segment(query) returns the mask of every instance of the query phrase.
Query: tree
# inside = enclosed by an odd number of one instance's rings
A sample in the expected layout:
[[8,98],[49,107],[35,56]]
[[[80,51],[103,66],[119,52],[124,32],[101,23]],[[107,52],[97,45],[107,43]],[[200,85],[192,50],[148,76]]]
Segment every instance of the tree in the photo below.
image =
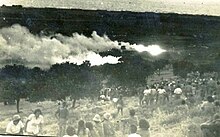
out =
[[92,69],[91,65],[89,61],[85,61],[83,64],[79,65],[67,62],[66,63],[58,64],[53,65],[49,71],[47,72],[46,79],[45,81],[48,88],[46,92],[49,94],[48,98],[52,98],[53,100],[62,99],[66,99],[64,98],[70,96],[73,101],[73,107],[75,107],[76,100],[80,98],[87,97],[92,97],[92,98],[97,95],[100,86],[95,74],[97,74]]
[[9,66],[7,65],[2,69],[1,74],[3,77],[2,76],[2,81],[4,81],[4,83],[3,90],[1,94],[2,94],[2,98],[6,101],[12,101],[13,103],[14,99],[16,102],[16,106],[18,114],[20,112],[19,107],[21,97],[22,98],[26,98],[28,93],[27,94],[26,86],[26,82],[28,78],[28,74],[29,70],[23,66],[19,65],[17,65]]

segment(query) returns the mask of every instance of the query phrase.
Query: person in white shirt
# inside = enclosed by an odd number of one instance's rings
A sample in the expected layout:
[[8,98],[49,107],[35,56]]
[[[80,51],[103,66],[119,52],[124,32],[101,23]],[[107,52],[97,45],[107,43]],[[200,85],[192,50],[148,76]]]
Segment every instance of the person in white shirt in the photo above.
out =
[[180,86],[179,84],[175,90],[174,89],[175,99],[180,99],[180,98],[182,94],[182,90]]
[[163,86],[160,86],[160,88],[158,88],[158,100],[156,100],[160,103],[158,104],[164,104],[165,102],[165,97],[166,91]]
[[131,125],[130,127],[130,131],[131,133],[127,136],[130,137],[142,137],[140,135],[136,133],[137,131],[137,126],[133,125]]
[[36,109],[34,112],[34,114],[30,114],[26,123],[26,132],[31,135],[38,135],[41,131],[42,133],[42,124],[44,123],[44,119],[42,115],[42,113],[40,109]]
[[144,94],[143,98],[141,102],[141,104],[142,104],[146,103],[144,104],[149,105],[150,101],[151,91],[151,89],[147,86],[143,93]]
[[24,134],[23,133],[24,124],[23,124],[19,115],[14,115],[12,119],[13,120],[9,122],[6,129],[6,134],[20,135]]

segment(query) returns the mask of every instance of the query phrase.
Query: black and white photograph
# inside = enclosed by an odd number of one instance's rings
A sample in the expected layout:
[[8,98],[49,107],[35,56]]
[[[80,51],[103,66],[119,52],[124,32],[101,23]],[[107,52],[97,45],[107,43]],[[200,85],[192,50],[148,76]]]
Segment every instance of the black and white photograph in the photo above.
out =
[[220,137],[220,0],[94,0],[0,0],[0,137],[28,136],[61,137]]

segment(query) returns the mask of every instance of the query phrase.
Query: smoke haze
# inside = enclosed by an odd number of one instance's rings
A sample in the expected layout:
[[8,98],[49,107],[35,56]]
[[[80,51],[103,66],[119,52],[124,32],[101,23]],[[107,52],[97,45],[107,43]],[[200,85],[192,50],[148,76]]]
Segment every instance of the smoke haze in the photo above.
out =
[[[0,67],[10,64],[10,65],[17,64],[23,65],[30,68],[36,67],[40,67],[42,69],[48,69],[54,64],[59,63],[63,63],[67,62],[74,63],[78,65],[82,64],[85,60],[90,61],[92,66],[97,65],[102,65],[106,63],[113,64],[120,63],[119,59],[122,57],[115,57],[110,55],[103,57],[99,55],[100,52],[104,52],[113,49],[121,49],[121,46],[125,46],[126,50],[130,50],[138,52],[147,52],[153,54],[150,52],[155,52],[155,49],[151,49],[152,45],[147,46],[147,47],[143,45],[131,44],[127,42],[123,42],[113,41],[109,39],[106,35],[102,36],[97,35],[95,31],[91,34],[91,37],[87,37],[83,35],[77,33],[73,33],[71,37],[60,34],[56,34],[53,36],[43,36],[35,35],[31,34],[27,28],[16,24],[9,27],[0,29]],[[157,47],[157,52],[160,49]]]
[[108,57],[102,57],[97,53],[100,52],[109,50],[113,48],[120,48],[117,41],[112,41],[106,36],[101,37],[96,34],[96,32],[92,33],[91,37],[86,37],[82,35],[75,33],[70,37],[64,36],[60,34],[56,34],[53,38],[46,36],[38,36],[31,34],[27,28],[21,26],[16,24],[10,27],[0,29],[0,61],[1,67],[7,64],[22,64],[26,66],[31,68],[35,67],[39,67],[43,69],[48,69],[52,65],[58,63],[62,63],[67,61],[71,63],[82,64],[86,60],[90,61],[92,65],[101,65],[107,63],[115,64],[120,62],[117,60],[121,57],[106,56]]

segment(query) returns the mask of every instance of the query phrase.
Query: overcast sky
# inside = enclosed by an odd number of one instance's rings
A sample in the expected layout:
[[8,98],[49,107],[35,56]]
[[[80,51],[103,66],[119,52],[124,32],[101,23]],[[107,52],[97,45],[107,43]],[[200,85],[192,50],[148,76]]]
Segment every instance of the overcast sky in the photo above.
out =
[[132,11],[143,11],[164,12],[170,12],[188,14],[200,14],[211,15],[220,16],[220,0],[0,0],[0,5],[4,4],[7,5],[11,5],[15,4],[30,7],[30,6],[35,7],[50,7],[71,8],[92,9],[118,10],[117,11],[125,10]]

